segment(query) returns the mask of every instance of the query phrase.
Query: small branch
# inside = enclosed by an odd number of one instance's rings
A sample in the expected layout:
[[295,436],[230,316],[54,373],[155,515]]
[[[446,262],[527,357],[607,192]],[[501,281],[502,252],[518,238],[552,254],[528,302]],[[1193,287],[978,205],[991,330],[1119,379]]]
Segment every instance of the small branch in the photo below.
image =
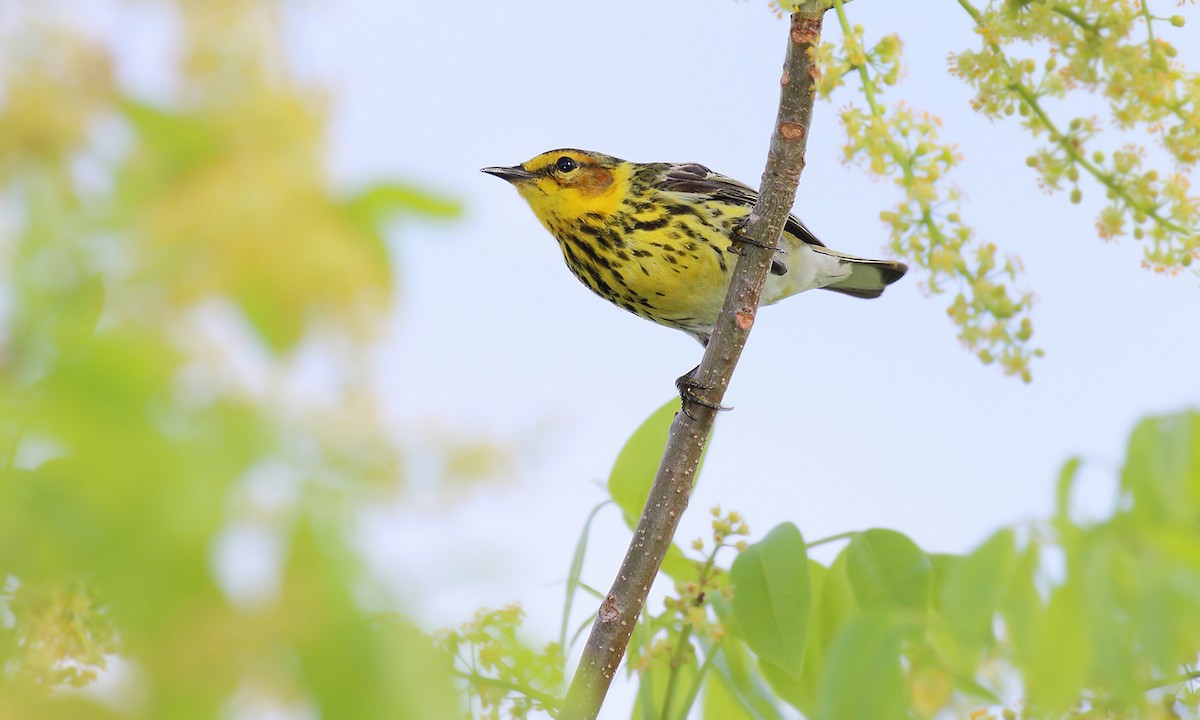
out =
[[958,0],[958,2],[963,9],[969,14],[977,25],[984,26],[984,19],[981,12],[976,8],[967,0]]
[[[725,303],[695,378],[709,390],[705,398],[720,404],[753,323],[774,251],[751,243],[777,245],[793,204],[811,121],[818,69],[812,61],[812,51],[820,41],[823,14],[829,5],[821,0],[802,0],[791,17],[779,108],[757,204],[747,219],[745,233],[749,239],[735,267]],[[687,412],[677,413],[671,427],[665,451],[633,538],[611,589],[601,605],[560,716],[566,720],[592,720],[597,715],[627,647],[632,631],[688,502],[698,464],[712,428],[715,412],[705,407],[689,406]]]
[[678,714],[677,720],[686,720],[688,716],[706,676],[711,667],[716,654],[721,651],[721,645],[716,645],[711,652],[707,653],[703,662],[699,668],[692,684]]
[[1158,56],[1158,51],[1153,29],[1153,18],[1151,14],[1146,0],[1140,0],[1140,11],[1145,21],[1148,39],[1147,46],[1152,63],[1161,67],[1165,65]]
[[1090,23],[1082,16],[1070,8],[1059,4],[1055,4],[1051,6],[1052,11],[1067,19],[1090,34],[1099,35],[1100,31],[1099,27]]
[[522,684],[490,677],[474,672],[466,672],[455,670],[452,674],[475,685],[483,685],[520,694],[541,704],[553,713],[558,710],[561,700],[546,693],[541,692]]
[[[685,624],[681,632],[670,663],[670,671],[667,688],[660,715],[665,720],[671,717],[672,704],[681,665],[685,662],[684,655],[685,648],[689,647],[692,628],[692,624]],[[716,555],[725,546],[722,542],[714,547],[698,577],[698,584],[700,588],[705,588],[709,580],[709,575],[712,571],[715,564]],[[697,676],[680,714],[686,716],[691,705],[694,701],[694,697],[711,657],[706,659],[705,666]],[[697,597],[695,606],[700,608],[703,604],[703,594]],[[686,623],[686,617],[681,615],[681,619]]]
[[1144,691],[1149,691],[1165,687],[1181,684],[1195,680],[1200,679],[1200,671],[1193,671],[1169,678],[1165,678],[1157,680],[1143,687]]
[[692,625],[685,625],[681,631],[670,662],[670,669],[660,717],[670,719],[673,700],[678,681],[680,667],[685,661],[685,650],[689,643],[692,629]]
[[[1089,22],[1081,15],[1072,9],[1059,3],[1056,3],[1049,6],[1052,11],[1067,19],[1079,27],[1092,34],[1098,34],[1100,30],[1097,26]],[[1030,5],[1033,0],[1024,0],[1019,4],[1023,7]]]
[[1186,234],[1186,230],[1177,224],[1172,222],[1158,213],[1156,208],[1147,206],[1132,198],[1127,187],[1087,159],[1069,137],[1056,126],[1042,107],[1032,90],[1021,84],[1013,84],[1008,88],[1023,101],[1048,131],[1052,141],[1059,145],[1075,164],[1081,167],[1136,212],[1140,212],[1154,220],[1161,226],[1179,234]]

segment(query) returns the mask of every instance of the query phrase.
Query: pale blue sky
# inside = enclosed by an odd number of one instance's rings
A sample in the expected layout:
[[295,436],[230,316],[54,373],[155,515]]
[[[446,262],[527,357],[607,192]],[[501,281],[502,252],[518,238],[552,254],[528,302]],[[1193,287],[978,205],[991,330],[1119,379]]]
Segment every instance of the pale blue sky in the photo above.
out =
[[[644,416],[673,393],[671,381],[699,359],[694,341],[614,309],[581,287],[565,268],[554,244],[513,190],[477,168],[517,162],[552,147],[577,146],[637,160],[697,160],[756,185],[774,115],[785,28],[760,2],[628,2],[597,4],[353,3],[337,7],[310,2],[292,25],[291,50],[303,70],[335,89],[331,162],[343,181],[401,175],[462,196],[469,216],[454,227],[405,226],[400,236],[401,311],[377,361],[397,416],[510,436],[543,431],[536,462],[512,487],[484,491],[450,513],[400,512],[408,529],[396,546],[443,532],[456,538],[440,561],[428,562],[429,544],[405,552],[401,567],[418,610],[442,621],[482,603],[521,600],[541,612],[556,608],[576,529],[601,496],[591,483],[604,477],[623,441]],[[1100,192],[1087,185],[1081,207],[1042,193],[1023,161],[1034,146],[1014,122],[992,123],[969,111],[967,86],[945,73],[947,53],[976,44],[967,17],[953,2],[915,18],[896,4],[860,1],[848,8],[873,36],[898,31],[906,40],[907,79],[890,95],[943,117],[945,137],[960,144],[966,160],[952,177],[970,196],[962,212],[981,237],[1022,258],[1039,301],[1034,314],[1037,343],[1047,351],[1028,386],[984,366],[960,348],[945,312],[947,297],[923,298],[917,272],[873,302],[814,291],[762,312],[726,400],[737,409],[723,416],[681,537],[705,533],[708,507],[717,503],[743,511],[757,534],[791,519],[811,538],[879,525],[902,529],[932,551],[964,551],[995,527],[1048,513],[1055,473],[1067,455],[1082,454],[1088,462],[1083,505],[1104,508],[1125,437],[1137,417],[1200,402],[1200,286],[1191,274],[1168,280],[1140,271],[1137,242],[1101,243],[1091,227]],[[879,253],[887,238],[877,213],[896,202],[896,190],[841,164],[835,108],[857,98],[847,92],[818,106],[797,211],[819,236],[838,249],[867,255]],[[614,513],[603,516],[586,571],[589,582],[606,587],[627,538]],[[1096,109],[1058,107],[1067,117]]]
[[[577,534],[623,441],[646,415],[674,393],[672,380],[698,361],[700,349],[690,338],[619,311],[586,291],[567,271],[553,242],[513,190],[477,168],[516,163],[546,149],[571,145],[637,160],[698,161],[756,186],[774,117],[786,27],[760,0],[472,3],[309,0],[287,6],[286,52],[302,73],[331,91],[330,160],[336,182],[349,187],[385,177],[413,180],[463,199],[468,215],[453,225],[404,224],[396,234],[400,304],[373,361],[396,431],[433,424],[519,443],[529,451],[516,482],[479,491],[449,509],[420,501],[373,515],[363,531],[373,565],[390,578],[407,609],[428,625],[462,622],[478,606],[520,601],[529,610],[531,635],[542,642],[556,635],[564,578]],[[945,312],[949,297],[923,297],[918,270],[873,302],[813,291],[762,312],[726,399],[737,410],[723,415],[680,539],[706,535],[711,505],[741,510],[758,538],[778,522],[793,520],[809,538],[880,525],[902,530],[930,551],[965,551],[996,527],[1048,514],[1058,467],[1072,453],[1086,460],[1079,505],[1094,514],[1107,508],[1126,436],[1139,416],[1200,404],[1200,284],[1193,274],[1166,280],[1139,269],[1141,246],[1131,240],[1105,244],[1094,235],[1093,219],[1103,194],[1089,183],[1079,207],[1041,192],[1023,160],[1035,146],[1014,122],[993,123],[969,111],[969,88],[946,73],[947,53],[977,46],[967,16],[952,2],[913,4],[857,0],[847,10],[874,37],[896,31],[904,38],[907,78],[887,96],[941,116],[945,138],[958,143],[966,159],[951,177],[969,195],[962,214],[981,237],[1022,258],[1038,301],[1033,317],[1038,345],[1047,351],[1027,386],[961,350]],[[796,211],[829,246],[860,255],[880,255],[887,236],[877,214],[896,203],[897,190],[841,163],[836,108],[859,100],[851,90],[817,108]],[[605,589],[629,538],[615,511],[599,517],[583,579]],[[1200,67],[1199,16],[1183,30],[1159,30],[1182,48],[1181,59]],[[158,38],[131,39],[130,56],[155,57]],[[145,65],[125,69],[148,89],[162,81]],[[1064,118],[1097,110],[1087,102],[1054,108]],[[1178,12],[1174,2],[1155,2],[1160,14]]]

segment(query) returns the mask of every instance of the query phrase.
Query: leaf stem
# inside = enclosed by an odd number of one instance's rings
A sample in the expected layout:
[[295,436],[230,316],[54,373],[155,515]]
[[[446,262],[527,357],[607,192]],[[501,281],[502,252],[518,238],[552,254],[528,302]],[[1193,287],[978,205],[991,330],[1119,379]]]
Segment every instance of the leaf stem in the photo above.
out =
[[850,531],[838,534],[819,539],[805,544],[806,549],[810,549],[822,545],[845,539],[850,539],[858,535],[860,531]]
[[610,499],[602,502],[592,509],[587,518],[577,543],[566,583],[566,595],[560,628],[559,646],[566,652],[567,647],[566,642],[571,610],[573,606],[574,597],[579,586],[583,560],[586,553],[591,524],[601,509],[614,502]]

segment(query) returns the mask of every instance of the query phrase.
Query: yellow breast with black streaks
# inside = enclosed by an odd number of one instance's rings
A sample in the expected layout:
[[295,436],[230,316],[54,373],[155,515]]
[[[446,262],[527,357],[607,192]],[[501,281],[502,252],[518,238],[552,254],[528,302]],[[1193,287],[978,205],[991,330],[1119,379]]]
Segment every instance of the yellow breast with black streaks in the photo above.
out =
[[619,211],[611,214],[588,213],[572,218],[549,213],[541,219],[549,231],[554,235],[572,272],[593,291],[627,310],[659,323],[693,331],[712,326],[721,308],[735,258],[730,251],[730,239],[734,224],[748,213],[749,209],[718,204],[668,202],[650,192],[632,192]]

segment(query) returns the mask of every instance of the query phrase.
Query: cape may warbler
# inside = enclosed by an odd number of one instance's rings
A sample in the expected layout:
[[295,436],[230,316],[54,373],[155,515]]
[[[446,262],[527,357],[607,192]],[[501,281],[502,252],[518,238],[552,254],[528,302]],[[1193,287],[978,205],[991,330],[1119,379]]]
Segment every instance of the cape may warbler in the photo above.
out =
[[[740,225],[756,203],[757,193],[749,187],[696,163],[633,163],[600,153],[562,148],[543,153],[520,165],[482,169],[513,184],[548,231],[556,238],[569,268],[580,281],[603,298],[643,318],[684,331],[706,345],[721,309],[735,263]],[[822,288],[861,298],[877,298],[887,285],[901,279],[908,267],[896,261],[858,258],[827,248],[795,216],[789,216],[762,295],[762,304],[770,304],[809,289]]]

